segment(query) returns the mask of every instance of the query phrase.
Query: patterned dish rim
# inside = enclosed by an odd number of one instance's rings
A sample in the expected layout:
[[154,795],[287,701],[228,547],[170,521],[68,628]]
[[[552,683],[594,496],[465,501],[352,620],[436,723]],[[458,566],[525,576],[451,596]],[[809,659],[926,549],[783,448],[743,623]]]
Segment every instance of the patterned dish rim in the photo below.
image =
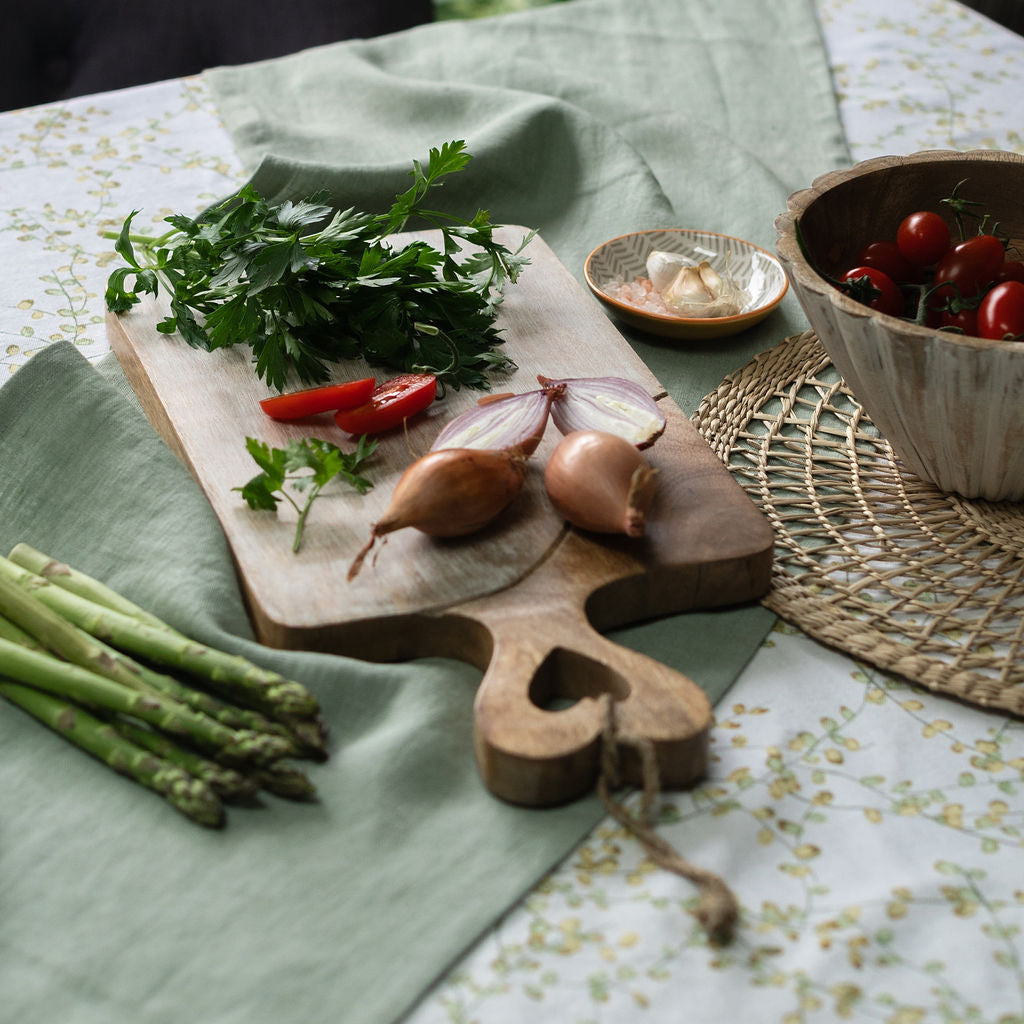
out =
[[[747,329],[766,317],[779,305],[789,289],[788,277],[781,263],[773,253],[740,237],[696,228],[653,228],[618,235],[599,244],[588,255],[584,263],[584,279],[595,297],[625,321],[651,333],[678,338],[700,338],[723,337]],[[642,250],[647,253],[654,247],[694,257],[706,257],[720,273],[730,258],[739,252],[757,257],[763,268],[768,268],[768,280],[757,296],[757,304],[732,316],[713,318],[695,318],[657,313],[641,309],[609,294],[603,286],[608,283],[608,274],[602,275],[599,266],[610,250],[623,248],[652,236],[660,236],[657,242]],[[638,261],[630,280],[646,271],[645,261]],[[751,275],[737,274],[730,268],[740,285],[746,287]],[[693,242],[688,246],[681,245],[683,241]]]

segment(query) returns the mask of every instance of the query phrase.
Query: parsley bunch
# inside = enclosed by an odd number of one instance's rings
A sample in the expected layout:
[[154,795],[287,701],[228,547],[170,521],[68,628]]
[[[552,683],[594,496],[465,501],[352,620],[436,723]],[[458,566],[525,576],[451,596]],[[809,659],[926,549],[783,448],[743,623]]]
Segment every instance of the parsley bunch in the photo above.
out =
[[[387,213],[372,214],[328,206],[325,193],[272,206],[250,185],[196,219],[177,214],[165,218],[173,229],[157,238],[132,235],[133,210],[117,236],[115,249],[128,264],[110,273],[105,296],[108,310],[127,312],[145,292],[157,295],[161,280],[169,293],[171,314],[157,326],[164,333],[178,332],[188,344],[208,351],[245,342],[252,348],[257,376],[281,391],[293,376],[306,385],[327,381],[331,361],[362,356],[370,363],[401,371],[434,373],[447,386],[488,388],[487,371],[514,365],[494,348],[502,342],[494,323],[504,288],[529,261],[521,254],[533,233],[514,251],[495,241],[488,211],[481,210],[469,221],[422,206],[428,192],[470,161],[464,142],[456,141],[431,150],[427,169],[414,160],[411,188],[396,197]],[[417,240],[396,250],[387,240],[414,218],[442,231],[441,249]]]

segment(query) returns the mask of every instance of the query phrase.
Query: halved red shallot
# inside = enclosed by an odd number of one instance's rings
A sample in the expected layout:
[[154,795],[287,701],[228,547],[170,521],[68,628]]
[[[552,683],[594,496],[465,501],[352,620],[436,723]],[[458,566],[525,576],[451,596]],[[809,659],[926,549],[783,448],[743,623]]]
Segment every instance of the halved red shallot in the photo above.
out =
[[545,484],[553,506],[569,523],[586,530],[604,533],[622,533],[630,537],[641,537],[646,531],[646,518],[655,494],[657,470],[649,464],[637,447],[618,435],[601,431],[572,431],[561,440],[548,460],[545,472]]
[[406,527],[412,527],[432,537],[454,537],[471,533],[482,528],[496,518],[521,491],[525,477],[525,457],[517,453],[489,450],[445,449],[431,452],[412,463],[399,479],[384,515],[372,525],[370,539],[357,554],[348,570],[347,579],[352,580],[359,572],[363,562],[378,538]]
[[616,434],[639,448],[649,447],[665,431],[666,419],[658,405],[646,390],[635,382],[620,377],[602,377],[553,380],[538,374],[538,380],[544,389],[557,388],[560,392],[551,407],[551,419],[561,433],[568,434],[573,431],[594,430]]
[[521,394],[505,394],[483,397],[478,404],[455,417],[444,427],[431,447],[432,451],[456,448],[497,450],[515,453],[528,457],[536,450],[546,427],[551,403],[560,392],[558,387],[540,389]]

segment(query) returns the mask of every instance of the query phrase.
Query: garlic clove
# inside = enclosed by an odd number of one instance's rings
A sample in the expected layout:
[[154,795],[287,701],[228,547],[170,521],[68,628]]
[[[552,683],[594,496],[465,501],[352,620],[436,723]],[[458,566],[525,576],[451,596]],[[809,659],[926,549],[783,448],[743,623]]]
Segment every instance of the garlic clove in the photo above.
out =
[[652,250],[647,257],[646,266],[647,275],[656,291],[662,292],[668,287],[678,274],[680,270],[689,265],[689,260],[683,254],[658,250]]
[[702,282],[709,294],[713,297],[721,296],[726,291],[728,286],[723,278],[711,265],[708,261],[703,261],[698,265],[697,269]]
[[693,265],[681,269],[677,275],[661,294],[666,304],[674,311],[689,314],[689,310],[706,306],[714,300],[714,296],[702,279],[699,269]]
[[730,316],[740,313],[746,300],[746,294],[731,278],[718,272],[705,260],[696,265],[682,266],[671,281],[660,291],[663,301],[672,312],[682,316],[697,318],[712,318]]

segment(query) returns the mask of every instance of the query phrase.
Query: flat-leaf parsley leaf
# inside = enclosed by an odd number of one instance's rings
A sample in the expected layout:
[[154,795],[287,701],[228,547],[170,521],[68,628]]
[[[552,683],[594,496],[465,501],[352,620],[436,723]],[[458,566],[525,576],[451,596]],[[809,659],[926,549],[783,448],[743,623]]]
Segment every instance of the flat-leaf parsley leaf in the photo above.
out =
[[[427,169],[414,160],[411,188],[397,196],[387,212],[376,214],[334,208],[323,193],[271,206],[250,184],[196,219],[178,214],[166,218],[172,229],[157,238],[132,233],[133,210],[116,236],[115,250],[127,264],[109,274],[105,296],[108,309],[125,313],[147,293],[157,296],[161,284],[169,294],[170,315],[157,326],[162,333],[179,333],[189,345],[208,350],[244,343],[251,345],[257,376],[281,391],[293,376],[306,385],[328,380],[330,362],[355,357],[405,372],[430,372],[445,386],[487,388],[490,370],[513,367],[511,359],[495,350],[502,340],[494,323],[506,284],[515,281],[528,260],[522,253],[534,233],[530,232],[514,251],[496,240],[488,211],[479,210],[469,221],[424,207],[424,199],[447,175],[463,169],[471,158],[461,140],[431,150]],[[395,249],[388,237],[403,230],[411,218],[442,231],[440,250],[420,240]]]
[[[283,449],[273,448],[253,437],[246,437],[246,449],[262,471],[244,485],[231,489],[240,492],[250,508],[260,510],[275,510],[283,497],[299,513],[292,546],[294,553],[299,550],[305,523],[311,506],[325,485],[336,476],[340,476],[363,495],[374,485],[359,473],[376,448],[377,442],[364,435],[360,438],[354,451],[346,453],[330,442],[315,438],[292,439]],[[301,505],[289,492],[286,485],[306,498]]]

